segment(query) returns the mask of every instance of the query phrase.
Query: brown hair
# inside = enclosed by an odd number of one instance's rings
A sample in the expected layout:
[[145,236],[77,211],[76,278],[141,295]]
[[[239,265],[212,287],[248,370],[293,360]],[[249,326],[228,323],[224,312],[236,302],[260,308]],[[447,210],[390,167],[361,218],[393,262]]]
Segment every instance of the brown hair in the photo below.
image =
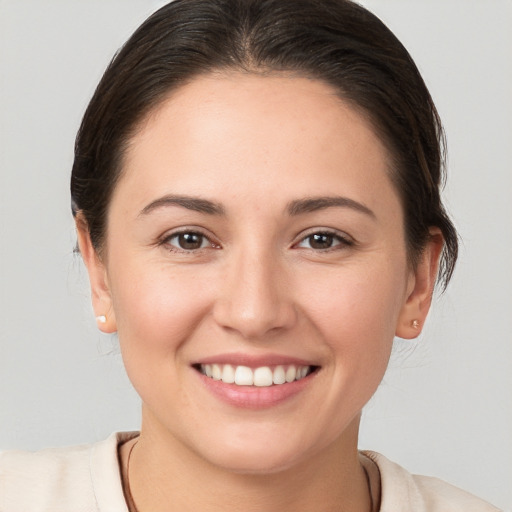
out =
[[407,51],[394,35],[375,15],[349,0],[175,0],[157,11],[141,25],[113,59],[105,72],[85,113],[76,141],[71,186],[73,215],[80,211],[87,224],[92,242],[98,252],[103,246],[109,201],[122,169],[122,158],[128,143],[143,118],[166,98],[172,90],[200,75],[217,70],[232,69],[255,73],[292,72],[324,81],[334,87],[342,98],[364,113],[370,120],[392,156],[391,177],[400,195],[404,211],[406,238],[410,260],[414,265],[428,241],[430,227],[439,227],[445,241],[439,278],[447,285],[457,258],[458,242],[456,231],[445,211],[440,197],[444,168],[444,134],[438,114],[421,75]]

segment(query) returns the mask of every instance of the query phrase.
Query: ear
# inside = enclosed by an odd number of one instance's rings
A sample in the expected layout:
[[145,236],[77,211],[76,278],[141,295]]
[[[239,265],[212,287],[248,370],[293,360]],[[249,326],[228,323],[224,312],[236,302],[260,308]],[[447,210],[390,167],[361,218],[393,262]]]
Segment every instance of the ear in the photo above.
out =
[[437,228],[432,228],[429,230],[430,238],[418,263],[415,269],[411,271],[409,279],[406,302],[404,304],[400,313],[396,329],[396,336],[407,339],[411,339],[415,338],[420,334],[430,308],[438,271],[440,257],[443,249],[444,241],[441,231]]
[[92,244],[87,223],[82,214],[78,213],[75,220],[76,225],[79,249],[88,271],[91,289],[91,294],[92,304],[95,314],[98,327],[103,333],[112,333],[117,331],[115,316],[112,304],[112,299],[108,282],[106,268],[103,262]]

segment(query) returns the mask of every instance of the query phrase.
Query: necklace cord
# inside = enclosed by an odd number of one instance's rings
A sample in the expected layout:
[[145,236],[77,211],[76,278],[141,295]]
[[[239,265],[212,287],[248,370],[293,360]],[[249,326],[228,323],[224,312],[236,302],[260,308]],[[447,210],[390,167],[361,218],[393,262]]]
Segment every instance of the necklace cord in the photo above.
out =
[[137,444],[139,440],[136,440],[131,447],[128,453],[126,469],[126,492],[128,500],[128,509],[132,512],[138,512],[135,502],[132,495],[130,483],[130,462],[133,450]]

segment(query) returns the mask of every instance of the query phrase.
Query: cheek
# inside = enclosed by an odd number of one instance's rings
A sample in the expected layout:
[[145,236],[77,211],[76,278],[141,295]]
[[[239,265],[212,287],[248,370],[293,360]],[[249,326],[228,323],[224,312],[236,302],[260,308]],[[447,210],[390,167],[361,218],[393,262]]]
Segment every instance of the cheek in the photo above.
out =
[[330,338],[337,338],[336,333],[351,333],[351,338],[366,333],[363,339],[381,338],[385,339],[393,337],[397,320],[402,304],[402,297],[404,293],[404,280],[399,273],[395,272],[391,269],[381,272],[377,270],[366,270],[362,272],[356,272],[346,269],[318,275],[309,279],[307,284],[297,295],[308,298],[305,306],[319,328],[330,333]]
[[307,289],[299,290],[299,295],[307,298],[307,303],[302,303],[310,321],[321,335],[330,352],[331,359],[337,363],[334,371],[339,373],[338,377],[348,386],[351,382],[361,385],[361,379],[366,379],[370,387],[378,385],[387,366],[392,346],[398,318],[403,301],[405,283],[401,271],[388,268],[384,265],[374,265],[359,272],[349,268],[335,270],[330,274],[317,275],[315,279],[309,279]]
[[[163,267],[151,266],[146,262],[137,269],[125,267],[123,271],[117,275],[113,285],[113,303],[116,316],[120,346],[125,369],[130,380],[146,407],[161,416],[163,411],[169,425],[174,423],[176,416],[175,411],[187,410],[188,391],[184,383],[186,379],[186,372],[190,370],[186,358],[186,350],[192,337],[204,320],[208,310],[208,292],[203,293],[204,288],[203,281],[197,273],[174,269],[164,265]],[[129,275],[137,277],[130,279]]]
[[[178,271],[165,266],[156,269],[147,264],[140,264],[143,269],[127,268],[116,274],[112,284],[112,296],[120,343],[127,370],[131,378],[133,373],[150,365],[163,366],[169,365],[169,357],[172,361],[180,356],[180,349],[202,321],[208,308],[203,282],[198,273]],[[130,275],[137,277],[130,280]]]

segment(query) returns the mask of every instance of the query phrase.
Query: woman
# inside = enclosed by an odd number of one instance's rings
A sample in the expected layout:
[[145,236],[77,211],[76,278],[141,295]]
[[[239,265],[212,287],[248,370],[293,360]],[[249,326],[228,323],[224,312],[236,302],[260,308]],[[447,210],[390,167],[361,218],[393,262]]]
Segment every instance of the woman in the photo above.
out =
[[105,333],[117,332],[127,372],[143,403],[141,433],[119,434],[98,445],[35,454],[6,454],[2,461],[1,510],[201,510],[344,510],[349,511],[444,510],[498,510],[476,498],[436,479],[414,477],[377,453],[356,451],[360,413],[384,376],[394,336],[414,339],[422,330],[438,275],[447,284],[457,256],[457,237],[438,195],[442,176],[442,128],[429,94],[409,54],[383,24],[362,8],[348,1],[176,0],[153,15],[135,33],[108,68],[86,112],[77,139],[71,189],[80,250],[88,269],[98,327]]

